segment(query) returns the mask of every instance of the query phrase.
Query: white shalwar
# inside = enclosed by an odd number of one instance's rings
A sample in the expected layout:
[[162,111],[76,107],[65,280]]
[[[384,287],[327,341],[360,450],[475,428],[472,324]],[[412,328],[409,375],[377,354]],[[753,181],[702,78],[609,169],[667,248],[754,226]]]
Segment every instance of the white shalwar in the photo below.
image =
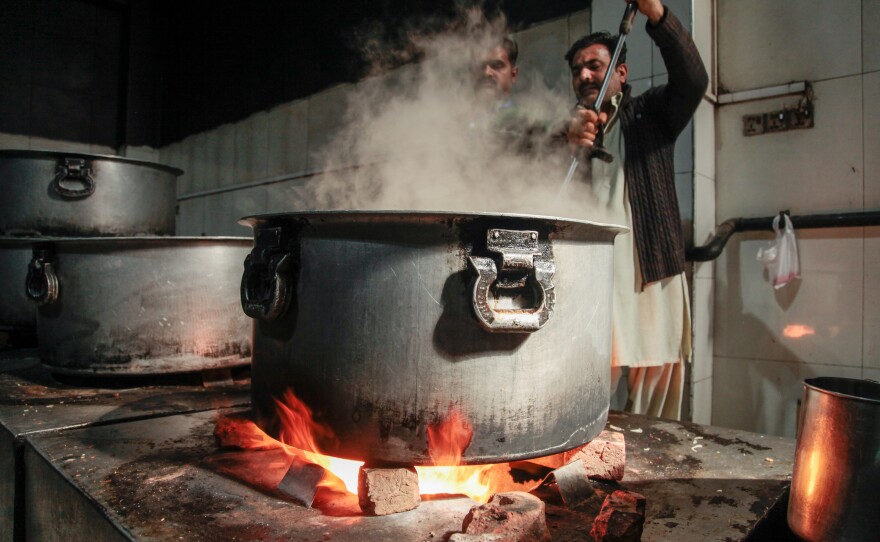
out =
[[[634,243],[632,215],[624,180],[624,148],[620,125],[615,115],[609,123],[604,143],[615,158],[610,164],[593,158],[589,164],[591,175],[583,175],[569,187],[569,197],[588,202],[590,210],[587,220],[624,225],[630,228],[630,232],[616,236],[614,247],[614,278],[612,312],[612,367],[611,390],[613,394],[616,389],[624,367],[629,367],[627,378],[628,397],[625,411],[677,420],[680,416],[684,381],[683,360],[689,360],[691,351],[691,329],[688,290],[684,273],[642,286],[639,262]],[[612,101],[616,106],[620,94]]]

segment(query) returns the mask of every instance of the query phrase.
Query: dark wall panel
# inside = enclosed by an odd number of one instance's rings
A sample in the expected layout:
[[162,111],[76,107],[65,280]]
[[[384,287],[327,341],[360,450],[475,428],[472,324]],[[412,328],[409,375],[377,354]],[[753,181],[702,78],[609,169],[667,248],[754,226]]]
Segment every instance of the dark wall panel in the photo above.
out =
[[108,0],[4,0],[0,16],[0,61],[3,67],[0,71],[0,131],[116,147],[121,143],[119,100],[123,79],[119,52],[124,50],[125,3]]

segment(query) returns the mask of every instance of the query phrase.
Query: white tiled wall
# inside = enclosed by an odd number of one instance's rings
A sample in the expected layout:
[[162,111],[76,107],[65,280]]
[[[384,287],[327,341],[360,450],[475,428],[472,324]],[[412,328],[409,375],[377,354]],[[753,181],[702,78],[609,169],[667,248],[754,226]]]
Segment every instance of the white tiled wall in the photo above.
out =
[[307,132],[308,152],[308,167],[313,169],[324,162],[323,153],[327,152],[327,145],[343,126],[344,114],[352,89],[352,85],[339,85],[309,97]]
[[182,200],[178,202],[178,211],[176,219],[176,234],[180,236],[206,236],[205,223],[207,201],[205,197]]
[[516,34],[515,38],[520,52],[518,65],[522,67],[534,67],[535,69],[523,72],[529,77],[537,77],[546,87],[570,94],[570,76],[564,60],[564,55],[571,43],[568,30],[570,22],[568,16],[556,20],[537,25]]
[[851,76],[814,83],[816,128],[745,137],[742,132],[742,115],[767,112],[796,105],[799,97],[791,96],[733,104],[719,108],[718,123],[718,217],[761,216],[772,215],[786,208],[797,214],[861,208],[863,192],[862,163],[862,76]]
[[565,49],[566,53],[569,46],[581,37],[591,32],[591,21],[590,12],[587,10],[582,10],[569,15],[568,26],[568,37],[567,46]]
[[267,202],[266,213],[280,213],[312,210],[316,208],[313,195],[318,189],[324,177],[321,173],[311,176],[287,181],[266,186],[270,196]]
[[277,107],[269,111],[268,130],[268,176],[272,177],[292,172],[304,171],[307,166],[307,152],[308,148],[307,127],[309,108],[309,100],[297,100]]
[[865,228],[864,249],[864,315],[863,350],[865,374],[864,378],[871,378],[868,371],[873,371],[873,379],[880,381],[877,377],[880,376],[880,326],[880,290],[877,286],[880,282],[880,227]]
[[[695,262],[691,276],[692,284],[692,304],[693,338],[691,416],[694,422],[709,424],[712,418],[714,347],[714,307],[715,301],[714,262]],[[693,244],[701,245],[708,241],[716,225],[715,144],[715,107],[708,99],[704,99],[696,111],[692,124],[693,154]],[[714,3],[710,0],[697,0],[693,2],[694,39],[710,77],[709,94],[714,86]],[[676,161],[680,160],[680,142],[676,148]],[[677,9],[671,4],[670,9]]]
[[57,140],[14,134],[0,133],[0,149],[19,150],[38,150],[61,151],[106,155],[111,156],[117,154],[116,150],[110,147],[85,143]]
[[692,4],[693,12],[693,38],[702,58],[710,77],[709,92],[714,94],[715,84],[714,80],[716,73],[716,52],[715,45],[716,35],[714,22],[715,18],[714,8],[715,0],[693,0]]
[[30,137],[21,135],[14,134],[0,133],[0,149],[30,149]]
[[228,124],[196,137],[193,152],[195,159],[192,164],[191,170],[184,173],[192,180],[191,185],[192,192],[199,192],[218,188],[235,182],[237,178],[234,170],[235,156],[235,129],[233,125]]
[[797,404],[803,393],[803,380],[820,376],[830,376],[846,378],[861,378],[863,372],[856,368],[813,364],[731,358],[718,356],[715,361],[714,376],[712,424],[726,427],[743,428],[758,432],[795,438]]
[[234,164],[233,169],[235,182],[245,183],[267,178],[269,159],[268,155],[269,143],[269,114],[265,112],[258,112],[234,125]]
[[251,236],[251,231],[248,227],[238,224],[238,220],[245,216],[263,213],[266,206],[267,193],[265,185],[248,188],[214,194],[205,197],[205,234],[211,236]]
[[773,235],[757,234],[739,234],[733,237],[718,260],[716,268],[716,315],[715,354],[724,357],[814,363],[860,367],[862,362],[863,256],[861,229],[854,231],[843,229],[804,230],[797,233],[802,280],[776,290],[772,286],[768,274],[756,257],[758,249],[769,245]]
[[872,73],[867,73],[863,76],[862,95],[864,114],[864,203],[865,209],[880,209],[880,151],[880,99],[876,98],[880,95],[880,70]]
[[[837,0],[831,3],[820,0],[738,0],[716,2],[719,13],[718,37],[719,43],[719,84],[731,91],[744,90],[777,85],[791,81],[815,81],[861,73],[862,25],[862,0]],[[864,0],[865,6],[877,2]]]
[[701,380],[692,382],[692,393],[693,397],[692,402],[691,421],[702,424],[708,425],[712,423],[712,377],[708,377]]
[[862,27],[863,67],[863,71],[867,72],[880,70],[880,3],[872,0],[862,0]]
[[[717,111],[717,216],[719,220],[743,216],[771,216],[784,208],[798,214],[877,210],[880,206],[880,97],[879,4],[872,0],[844,0],[832,3],[809,0],[719,2],[719,83],[731,90],[745,90],[783,84],[795,80],[808,80],[814,89],[815,128],[748,137],[742,135],[742,115],[772,111],[797,104],[798,96],[778,97],[722,106]],[[715,313],[712,423],[794,437],[794,415],[804,379],[815,376],[875,378],[880,371],[880,295],[877,286],[880,275],[880,228],[834,228],[797,231],[802,279],[775,291],[770,285],[767,273],[755,258],[758,249],[771,243],[772,233],[736,234],[715,265]]]

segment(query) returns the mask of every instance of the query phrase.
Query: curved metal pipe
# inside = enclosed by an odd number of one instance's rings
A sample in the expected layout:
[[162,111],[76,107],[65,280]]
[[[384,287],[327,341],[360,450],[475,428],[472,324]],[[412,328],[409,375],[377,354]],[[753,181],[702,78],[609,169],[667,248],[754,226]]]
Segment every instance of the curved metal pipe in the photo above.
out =
[[[686,260],[699,262],[713,260],[718,257],[729,239],[734,233],[748,231],[773,231],[772,224],[775,216],[769,217],[728,219],[717,226],[714,235],[705,245],[688,247],[686,251]],[[876,226],[880,225],[880,210],[860,212],[821,214],[814,215],[790,216],[793,226],[797,229],[807,229],[845,227]],[[787,210],[781,213],[790,214]]]

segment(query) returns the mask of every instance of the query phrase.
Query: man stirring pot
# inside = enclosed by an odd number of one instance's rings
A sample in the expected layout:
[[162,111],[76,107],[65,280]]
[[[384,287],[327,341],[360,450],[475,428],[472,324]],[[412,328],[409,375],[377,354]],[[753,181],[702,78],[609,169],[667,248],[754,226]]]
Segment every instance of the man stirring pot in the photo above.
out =
[[[572,150],[593,148],[600,126],[604,127],[604,147],[615,157],[610,163],[593,157],[579,170],[580,194],[590,201],[591,220],[628,225],[632,232],[616,238],[614,249],[613,334],[612,339],[612,391],[616,389],[624,367],[628,367],[627,384],[628,397],[625,411],[679,420],[684,380],[684,363],[691,355],[691,336],[688,292],[684,270],[684,246],[675,187],[674,142],[692,117],[708,85],[708,75],[688,31],[660,0],[637,0],[638,11],[647,17],[646,32],[660,49],[668,74],[668,83],[632,97],[624,46],[615,66],[610,66],[617,38],[603,31],[577,39],[565,56],[571,70],[572,87],[581,107],[576,108],[568,125],[567,140]],[[591,109],[606,76],[611,78],[598,113]]]

